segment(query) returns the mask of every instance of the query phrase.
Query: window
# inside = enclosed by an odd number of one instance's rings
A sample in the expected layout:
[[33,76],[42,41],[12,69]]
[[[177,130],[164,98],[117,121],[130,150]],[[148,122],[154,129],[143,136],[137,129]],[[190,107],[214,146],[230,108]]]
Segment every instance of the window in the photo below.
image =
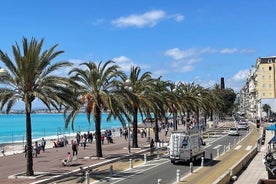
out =
[[265,84],[263,84],[262,87],[265,88]]
[[272,84],[269,84],[269,88],[272,88]]
[[269,71],[273,69],[271,68],[273,67],[269,66]]

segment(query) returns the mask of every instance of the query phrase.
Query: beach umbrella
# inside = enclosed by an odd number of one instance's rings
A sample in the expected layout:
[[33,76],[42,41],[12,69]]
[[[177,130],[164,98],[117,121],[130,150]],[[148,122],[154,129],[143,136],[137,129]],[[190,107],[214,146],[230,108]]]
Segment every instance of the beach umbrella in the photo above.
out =
[[269,126],[265,129],[267,130],[274,131],[275,136],[276,134],[276,124],[274,124]]

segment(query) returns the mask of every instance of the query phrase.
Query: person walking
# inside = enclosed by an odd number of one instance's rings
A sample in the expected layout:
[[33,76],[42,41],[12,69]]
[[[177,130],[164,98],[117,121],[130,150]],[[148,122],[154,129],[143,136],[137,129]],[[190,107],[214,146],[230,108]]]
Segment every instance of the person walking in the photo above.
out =
[[150,146],[150,153],[153,154],[154,150],[154,141],[155,140],[151,139]]
[[78,146],[77,141],[73,141],[72,139],[72,146],[73,156],[77,155],[76,156],[78,155]]
[[46,141],[43,137],[42,139],[41,144],[42,151],[45,152]]

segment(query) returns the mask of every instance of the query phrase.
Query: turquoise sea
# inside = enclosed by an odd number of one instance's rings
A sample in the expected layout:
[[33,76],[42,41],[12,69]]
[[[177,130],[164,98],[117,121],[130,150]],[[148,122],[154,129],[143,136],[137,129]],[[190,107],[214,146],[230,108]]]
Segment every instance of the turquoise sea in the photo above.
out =
[[[71,126],[65,129],[65,125],[63,117],[63,114],[31,114],[32,122],[32,132],[33,140],[37,139],[41,139],[42,137],[47,138],[52,138],[66,134],[69,135],[73,134],[78,131],[85,132],[90,131],[94,131],[95,126],[92,116],[90,126],[87,120],[87,116],[84,112],[83,114],[78,114],[74,122],[74,131],[72,131]],[[7,143],[24,142],[26,138],[25,135],[26,130],[25,119],[25,114],[0,114],[0,144]],[[106,120],[107,114],[103,112],[102,117],[102,122],[101,126],[102,130],[108,129],[112,129],[122,127],[120,120],[112,120],[108,122]],[[141,118],[139,118],[137,122],[141,122]]]

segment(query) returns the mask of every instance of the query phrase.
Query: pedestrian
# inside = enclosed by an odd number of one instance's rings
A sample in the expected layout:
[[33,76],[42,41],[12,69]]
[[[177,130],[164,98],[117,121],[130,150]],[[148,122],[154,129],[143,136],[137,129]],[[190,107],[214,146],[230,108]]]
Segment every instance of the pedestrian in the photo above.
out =
[[78,155],[78,146],[77,141],[73,141],[72,139],[72,146],[73,156],[77,155],[76,156]]
[[61,161],[64,166],[65,166],[69,163],[67,162],[71,162],[69,161],[73,158],[72,157],[70,152],[67,152],[67,157]]
[[42,151],[45,152],[46,141],[43,137],[42,139],[41,144]]
[[165,136],[167,136],[168,131],[168,127],[166,127],[165,130]]
[[154,141],[155,140],[151,139],[150,146],[150,153],[152,154],[154,151]]

